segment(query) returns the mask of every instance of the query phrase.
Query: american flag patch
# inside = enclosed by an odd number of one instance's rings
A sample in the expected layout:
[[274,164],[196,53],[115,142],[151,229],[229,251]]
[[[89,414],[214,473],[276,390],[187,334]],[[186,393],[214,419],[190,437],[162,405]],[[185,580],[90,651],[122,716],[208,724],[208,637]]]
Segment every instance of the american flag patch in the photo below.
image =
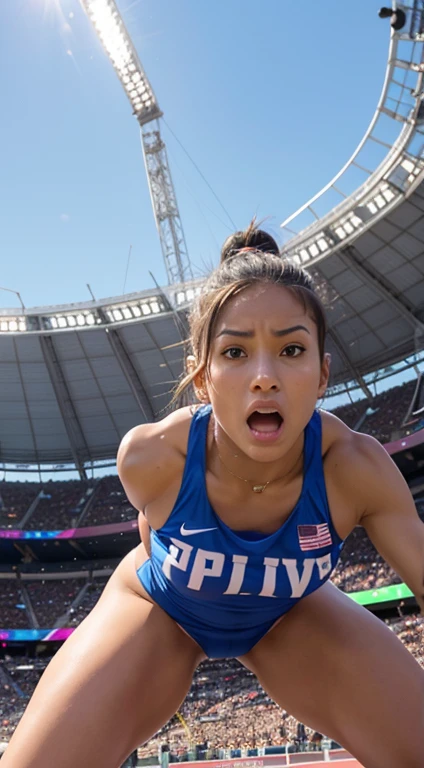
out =
[[307,551],[332,545],[332,540],[328,525],[327,523],[316,525],[297,525],[298,531],[299,544],[302,551]]

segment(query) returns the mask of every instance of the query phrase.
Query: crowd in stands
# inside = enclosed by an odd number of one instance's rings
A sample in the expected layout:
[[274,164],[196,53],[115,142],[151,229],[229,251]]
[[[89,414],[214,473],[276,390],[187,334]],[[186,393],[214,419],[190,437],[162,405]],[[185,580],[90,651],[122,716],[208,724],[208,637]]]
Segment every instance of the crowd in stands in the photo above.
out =
[[98,600],[107,582],[106,578],[99,578],[90,583],[81,601],[77,607],[71,609],[65,626],[72,627],[78,626],[90,612]]
[[388,620],[386,622],[390,629],[394,632],[413,655],[423,668],[424,666],[424,618],[419,614],[414,614],[404,617],[402,615],[402,607],[399,607],[400,618]]
[[[53,628],[60,618],[60,626],[76,627],[90,612],[99,598],[106,584],[109,577],[99,577],[90,581],[87,574],[87,578],[74,578],[43,580],[36,580],[0,579],[0,602],[1,608],[0,629],[38,628],[47,629]],[[78,596],[79,599],[75,606],[71,606]]]
[[31,618],[26,609],[26,602],[18,579],[8,579],[6,580],[0,580],[0,587],[1,625],[0,629],[14,628],[16,629],[27,628],[32,626]]
[[[333,583],[347,593],[387,586],[393,584],[401,583],[401,579],[376,550],[362,527],[356,527],[345,541],[338,564],[331,577]],[[416,501],[416,508],[420,517],[424,522],[424,498],[420,497]]]
[[7,655],[5,659],[0,660],[0,740],[9,741],[23,714],[29,700],[50,658],[35,660],[27,656],[22,656],[13,659]]
[[17,528],[20,522],[26,513],[31,504],[36,498],[40,490],[40,484],[33,482],[10,482],[0,481],[0,528]]
[[89,483],[75,480],[55,481],[43,485],[35,510],[25,525],[25,529],[36,530],[48,530],[72,528],[81,514],[87,500],[86,494]]
[[[305,724],[298,723],[291,714],[279,708],[265,693],[252,673],[235,660],[203,661],[195,673],[190,691],[179,711],[184,722],[176,716],[140,750],[140,757],[156,756],[161,745],[166,744],[176,759],[183,759],[188,751],[196,746],[207,753],[207,757],[219,756],[218,751],[222,749],[237,750],[252,750],[262,747],[287,745],[292,749],[316,749],[322,736]],[[12,657],[8,656],[0,660],[0,739],[9,739],[20,718],[49,658]],[[424,666],[424,618],[417,614],[403,616],[400,609],[399,618],[386,620],[386,624],[401,640],[422,666]]]
[[70,609],[72,603],[75,599],[82,588],[87,582],[82,579],[62,579],[64,580],[34,581],[27,581],[23,582],[29,595],[30,602],[35,614],[38,626],[45,629],[52,628],[60,617]]
[[[99,571],[105,571],[112,572],[117,566],[121,559],[118,554],[114,557],[108,558],[97,558],[94,560],[85,560],[74,558],[73,560],[53,561],[45,562],[41,565],[36,561],[29,561],[22,562],[17,566],[12,567],[13,572],[18,571],[22,574],[29,574],[34,573],[38,574],[61,573],[74,573],[82,571]],[[0,572],[10,571],[10,563],[8,566],[4,561],[0,565]]]
[[138,513],[129,502],[117,475],[105,477],[93,483],[74,480],[50,482],[42,485],[34,483],[14,483],[4,482],[0,483],[0,528],[19,528],[22,520],[27,514],[31,504],[34,508],[25,521],[24,530],[62,530],[75,527],[85,527],[124,522],[135,519]]
[[393,389],[383,392],[376,397],[370,408],[373,412],[365,420],[361,426],[360,431],[364,432],[378,438],[383,443],[389,442],[392,438],[394,431],[399,428],[407,414],[416,386],[416,379]]
[[401,579],[376,550],[362,527],[356,527],[345,541],[338,564],[331,577],[331,581],[346,593],[354,592],[386,586],[393,584],[400,583]]
[[[363,417],[367,408],[367,400],[361,400],[356,402],[355,402],[338,407],[330,410],[351,429],[355,429],[361,417]],[[324,399],[323,408],[324,410],[328,410]]]
[[131,505],[127,498],[118,476],[109,476],[103,478],[95,492],[94,500],[83,520],[83,527],[92,526],[123,522],[135,519],[138,513]]
[[[373,436],[385,443],[398,438],[394,434],[397,430],[401,430],[402,423],[407,415],[417,384],[417,379],[411,381],[377,394],[370,403],[365,399],[336,408],[332,412],[351,428]],[[367,414],[362,422],[363,417]],[[325,401],[323,407],[325,408]]]

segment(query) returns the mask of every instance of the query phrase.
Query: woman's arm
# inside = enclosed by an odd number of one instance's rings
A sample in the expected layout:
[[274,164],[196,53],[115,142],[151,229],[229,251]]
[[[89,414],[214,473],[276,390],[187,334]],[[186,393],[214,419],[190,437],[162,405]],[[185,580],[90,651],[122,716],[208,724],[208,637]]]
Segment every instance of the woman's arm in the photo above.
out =
[[150,557],[150,524],[155,528],[155,515],[150,512],[149,505],[161,498],[171,486],[179,481],[184,467],[185,455],[179,445],[186,443],[190,415],[187,409],[180,409],[159,422],[137,426],[125,435],[118,450],[117,461],[118,474],[127,496],[132,505],[139,511],[138,522],[141,539]]
[[332,470],[333,476],[347,498],[351,498],[355,503],[358,514],[358,524],[364,527],[370,539],[378,551],[386,561],[397,573],[412,591],[424,616],[424,524],[419,517],[410,491],[402,475],[382,445],[370,436],[352,432],[350,437],[339,451],[334,453]]

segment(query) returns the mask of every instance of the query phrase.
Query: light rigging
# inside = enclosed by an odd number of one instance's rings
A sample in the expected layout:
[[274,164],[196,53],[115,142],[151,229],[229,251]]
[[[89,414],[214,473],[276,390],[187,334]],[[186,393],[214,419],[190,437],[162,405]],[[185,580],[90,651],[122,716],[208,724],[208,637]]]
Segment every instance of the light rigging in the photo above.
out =
[[120,80],[132,107],[133,112],[140,126],[144,158],[156,224],[159,236],[169,284],[182,283],[193,279],[193,275],[167,156],[166,147],[161,135],[159,119],[162,115],[154,93],[114,0],[80,0]]

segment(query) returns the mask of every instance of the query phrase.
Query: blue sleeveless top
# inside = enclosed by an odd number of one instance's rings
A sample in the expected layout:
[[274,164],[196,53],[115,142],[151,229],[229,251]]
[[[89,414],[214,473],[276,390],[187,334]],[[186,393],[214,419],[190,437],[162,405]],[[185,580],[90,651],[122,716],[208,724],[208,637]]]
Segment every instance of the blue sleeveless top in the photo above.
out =
[[271,626],[300,599],[320,587],[330,576],[337,563],[343,542],[335,531],[329,510],[324,480],[321,443],[322,433],[320,412],[315,411],[305,430],[303,487],[297,504],[282,526],[271,535],[233,531],[215,513],[208,499],[205,480],[206,464],[207,428],[211,413],[211,406],[203,406],[194,414],[190,427],[185,467],[180,490],[174,507],[166,523],[158,531],[151,530],[151,558],[142,565],[138,572],[141,582],[153,599],[194,636],[190,629],[200,625],[215,631],[221,628],[231,631]]

